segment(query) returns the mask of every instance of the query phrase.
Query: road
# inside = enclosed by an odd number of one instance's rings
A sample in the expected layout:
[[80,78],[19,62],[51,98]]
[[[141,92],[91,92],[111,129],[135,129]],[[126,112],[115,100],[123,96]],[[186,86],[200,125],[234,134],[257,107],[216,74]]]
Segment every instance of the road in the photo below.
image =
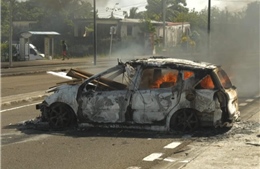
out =
[[[26,102],[20,102],[15,104],[2,106],[1,115],[2,119],[1,128],[1,152],[2,154],[1,167],[7,169],[13,169],[38,168],[36,169],[55,168],[59,169],[82,168],[101,169],[106,168],[111,169],[138,169],[153,168],[157,169],[170,168],[188,168],[186,169],[198,168],[259,168],[260,153],[259,108],[260,102],[258,93],[248,95],[241,95],[239,99],[242,118],[241,122],[236,123],[230,131],[224,132],[213,129],[203,129],[193,135],[173,134],[167,133],[127,130],[97,129],[74,130],[62,131],[52,131],[41,129],[36,130],[23,125],[23,121],[37,117],[40,113],[35,110],[35,104],[42,100],[37,100]],[[19,76],[4,76],[1,78],[2,92],[2,97],[35,91],[44,90],[54,85],[58,82],[64,81],[64,79],[43,73],[47,67],[41,73]],[[94,68],[91,72],[99,71],[104,68],[108,63],[104,62],[104,64]],[[86,71],[90,68],[82,66],[81,69]]]
[[[164,133],[143,131],[102,129],[73,130],[65,131],[51,131],[31,129],[22,125],[23,121],[37,117],[40,113],[35,110],[35,102],[32,103],[12,106],[6,111],[1,113],[3,121],[1,125],[2,129],[2,167],[13,169],[37,168],[41,169],[48,168],[93,168],[100,169],[104,168],[119,169],[148,168],[162,168],[168,165],[172,167],[177,168],[185,165],[189,168],[187,164],[192,158],[196,162],[195,158],[203,152],[212,144],[216,144],[224,140],[229,140],[232,135],[221,138],[218,134],[212,135],[211,130],[207,131],[202,135],[191,137],[191,135],[173,135]],[[259,112],[259,98],[251,101],[247,98],[239,98],[248,104],[241,106],[243,120],[257,118],[257,112]],[[233,132],[238,135],[246,134],[246,138],[251,141],[249,135],[250,132],[256,129],[246,123],[242,123],[243,127],[251,129],[245,131],[238,127],[235,127]],[[259,154],[259,146],[250,146],[254,150],[255,155]],[[257,164],[257,158],[251,161]],[[176,148],[178,144],[183,145]],[[220,160],[214,163],[221,163]],[[211,137],[206,136],[211,133]],[[256,127],[260,128],[259,123]],[[250,155],[248,158],[252,158]]]

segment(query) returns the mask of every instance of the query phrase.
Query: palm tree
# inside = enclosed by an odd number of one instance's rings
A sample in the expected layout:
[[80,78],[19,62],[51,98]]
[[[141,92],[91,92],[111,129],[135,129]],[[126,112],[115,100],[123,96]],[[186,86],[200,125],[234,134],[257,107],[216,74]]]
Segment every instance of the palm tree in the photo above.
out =
[[138,18],[138,13],[137,12],[138,8],[137,7],[133,7],[130,9],[130,13],[128,18]]

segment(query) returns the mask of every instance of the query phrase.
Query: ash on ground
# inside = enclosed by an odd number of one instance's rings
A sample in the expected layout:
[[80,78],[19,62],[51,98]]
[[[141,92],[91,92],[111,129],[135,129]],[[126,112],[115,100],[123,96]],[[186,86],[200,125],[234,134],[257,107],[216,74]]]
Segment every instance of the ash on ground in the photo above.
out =
[[230,139],[239,141],[243,140],[246,141],[253,140],[258,142],[259,144],[260,142],[260,124],[259,122],[247,121],[242,121],[238,122],[235,122],[232,127],[228,128],[207,128],[196,131],[192,137],[194,140],[199,141],[207,141],[211,142],[224,140],[228,140]]

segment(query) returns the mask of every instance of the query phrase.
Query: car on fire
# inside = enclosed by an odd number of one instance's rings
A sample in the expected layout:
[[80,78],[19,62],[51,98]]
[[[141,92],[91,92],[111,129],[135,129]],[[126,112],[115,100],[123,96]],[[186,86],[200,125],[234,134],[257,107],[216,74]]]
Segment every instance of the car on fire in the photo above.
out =
[[231,82],[228,76],[221,67],[210,63],[202,62],[159,56],[155,56],[147,58],[130,60],[124,63],[119,60],[117,65],[95,75],[83,71],[72,69],[66,74],[74,79],[67,81],[54,87],[49,89],[48,92],[55,92],[35,107],[41,111],[40,119],[44,122],[48,122],[49,126],[54,129],[63,129],[74,126],[79,127],[95,127],[120,128],[141,129],[163,131],[181,131],[188,132],[196,130],[200,126],[225,126],[225,124],[232,124],[240,115],[238,108],[238,98],[236,88]]

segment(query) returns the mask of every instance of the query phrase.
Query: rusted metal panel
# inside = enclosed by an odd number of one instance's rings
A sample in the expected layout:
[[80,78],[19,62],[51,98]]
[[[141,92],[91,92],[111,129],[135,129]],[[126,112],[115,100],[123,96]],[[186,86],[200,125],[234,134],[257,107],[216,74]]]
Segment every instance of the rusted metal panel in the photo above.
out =
[[176,105],[176,99],[173,99],[171,91],[171,89],[158,89],[156,90],[141,90],[133,94],[132,108],[134,111],[133,116],[133,120],[137,123],[152,123],[164,119],[166,115],[173,106]]
[[126,100],[125,98],[126,94],[126,90],[123,90],[119,91],[113,91],[93,92],[93,95],[82,96],[82,100],[83,102],[81,106],[83,116],[90,120],[94,122],[106,123],[107,122],[113,123],[118,122],[123,122],[125,121],[124,114],[126,110],[127,105],[126,104]]

